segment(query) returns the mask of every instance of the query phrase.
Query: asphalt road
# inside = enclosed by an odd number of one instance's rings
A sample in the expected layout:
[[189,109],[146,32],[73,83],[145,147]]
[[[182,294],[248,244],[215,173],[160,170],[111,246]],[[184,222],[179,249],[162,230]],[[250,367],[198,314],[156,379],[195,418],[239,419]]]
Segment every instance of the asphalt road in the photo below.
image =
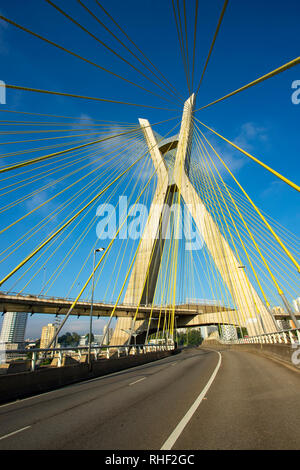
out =
[[268,359],[247,352],[225,351],[220,354],[214,351],[192,349],[168,358],[107,376],[67,387],[34,397],[0,406],[0,450],[9,449],[99,449],[114,450],[131,449],[158,450],[164,448],[178,450],[213,449],[300,449],[300,374]]

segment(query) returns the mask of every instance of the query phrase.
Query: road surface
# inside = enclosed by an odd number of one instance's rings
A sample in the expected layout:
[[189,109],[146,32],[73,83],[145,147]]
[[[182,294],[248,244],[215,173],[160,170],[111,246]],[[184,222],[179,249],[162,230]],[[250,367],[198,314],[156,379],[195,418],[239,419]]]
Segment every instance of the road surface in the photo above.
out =
[[57,449],[156,450],[165,449],[184,450],[207,449],[300,449],[300,374],[264,357],[245,352],[226,350],[220,354],[215,351],[200,349],[190,349],[171,357],[104,377],[69,386],[48,393],[0,406],[0,449]]

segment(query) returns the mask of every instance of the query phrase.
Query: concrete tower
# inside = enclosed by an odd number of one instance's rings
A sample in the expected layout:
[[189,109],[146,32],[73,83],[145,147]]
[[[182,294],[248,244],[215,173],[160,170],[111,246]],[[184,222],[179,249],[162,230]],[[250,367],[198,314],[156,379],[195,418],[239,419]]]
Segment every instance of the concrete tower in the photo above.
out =
[[[142,239],[138,251],[125,296],[124,303],[135,305],[152,303],[164,245],[164,220],[167,216],[166,207],[170,206],[174,191],[178,193],[187,206],[198,230],[235,303],[237,311],[236,315],[242,326],[246,326],[249,334],[254,335],[274,331],[274,325],[270,314],[247,277],[246,271],[242,269],[230,246],[221,233],[216,223],[193,186],[189,178],[192,131],[192,117],[195,99],[194,94],[185,102],[183,112],[179,137],[172,142],[159,144],[148,121],[144,119],[139,119],[157,175],[157,185]],[[119,318],[111,341],[111,345],[126,344],[130,336],[127,331],[143,329],[144,320],[137,320],[133,326],[131,318]],[[175,162],[171,173],[164,157],[165,148],[177,148]]]

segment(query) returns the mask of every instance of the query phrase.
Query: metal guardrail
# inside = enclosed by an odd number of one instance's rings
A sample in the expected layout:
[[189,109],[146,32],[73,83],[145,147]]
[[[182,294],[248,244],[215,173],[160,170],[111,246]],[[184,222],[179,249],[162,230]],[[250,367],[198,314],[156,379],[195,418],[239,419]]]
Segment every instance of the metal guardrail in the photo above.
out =
[[[48,358],[57,359],[57,367],[63,367],[63,359],[71,354],[71,358],[77,355],[80,363],[84,350],[88,351],[89,347],[87,346],[76,346],[74,347],[70,347],[48,348],[44,349],[36,348],[28,349],[6,350],[6,354],[14,354],[25,355],[32,354],[31,361],[31,366],[30,370],[34,371],[42,359],[47,359],[46,355],[48,352]],[[93,353],[96,360],[101,356],[103,358],[110,359],[112,350],[116,353],[118,358],[123,354],[126,356],[131,355],[138,355],[152,352],[174,350],[174,344],[148,344],[150,345],[141,344],[139,345],[129,345],[131,346],[118,345],[92,346],[91,351]],[[40,354],[45,357],[40,358]]]
[[292,329],[282,330],[272,333],[266,333],[261,335],[244,338],[236,340],[226,341],[221,341],[222,343],[227,344],[255,344],[259,343],[264,344],[300,344],[300,329],[296,328],[297,329]]

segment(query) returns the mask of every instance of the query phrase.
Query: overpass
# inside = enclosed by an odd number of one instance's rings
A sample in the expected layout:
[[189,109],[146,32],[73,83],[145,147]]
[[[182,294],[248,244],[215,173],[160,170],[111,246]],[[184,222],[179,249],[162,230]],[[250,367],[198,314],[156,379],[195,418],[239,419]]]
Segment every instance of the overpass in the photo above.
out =
[[[231,308],[221,305],[219,305],[215,302],[206,300],[201,303],[187,303],[175,306],[176,325],[178,328],[185,327],[192,327],[221,324],[228,324],[238,326],[240,325],[236,320],[236,312]],[[7,294],[0,291],[0,310],[4,313],[11,311],[16,312],[24,312],[30,314],[66,315],[73,303],[73,299],[69,299],[57,297],[36,296],[29,294],[24,295],[20,294]],[[138,310],[136,319],[148,321],[152,311],[152,329],[156,325],[158,316],[168,315],[173,308],[172,306],[146,305],[135,305],[119,304],[116,308],[114,316],[118,318],[133,318]],[[93,301],[93,316],[98,317],[109,317],[114,307],[113,303]],[[82,316],[90,316],[91,301],[83,300],[77,302],[70,315],[79,317]],[[275,320],[282,320],[289,316],[283,313],[274,313]],[[300,313],[296,313],[296,317],[300,320]]]
[[[31,295],[13,294],[7,294],[0,291],[0,310],[4,313],[11,311],[16,312],[22,312],[34,314],[66,315],[73,303],[73,299],[69,299],[56,297],[44,297]],[[235,320],[235,311],[228,307],[206,300],[205,302],[197,304],[184,304],[175,306],[175,313],[177,321],[177,327],[187,327],[202,326],[220,323],[222,317],[222,323],[239,325]],[[152,311],[153,327],[156,320],[159,315],[168,315],[173,310],[173,306],[145,305],[135,305],[119,304],[116,308],[114,316],[122,318],[133,318],[138,310],[136,320],[148,320]],[[109,317],[115,304],[93,301],[93,316],[98,317]],[[77,302],[71,313],[74,316],[90,316],[91,302],[82,300]]]

